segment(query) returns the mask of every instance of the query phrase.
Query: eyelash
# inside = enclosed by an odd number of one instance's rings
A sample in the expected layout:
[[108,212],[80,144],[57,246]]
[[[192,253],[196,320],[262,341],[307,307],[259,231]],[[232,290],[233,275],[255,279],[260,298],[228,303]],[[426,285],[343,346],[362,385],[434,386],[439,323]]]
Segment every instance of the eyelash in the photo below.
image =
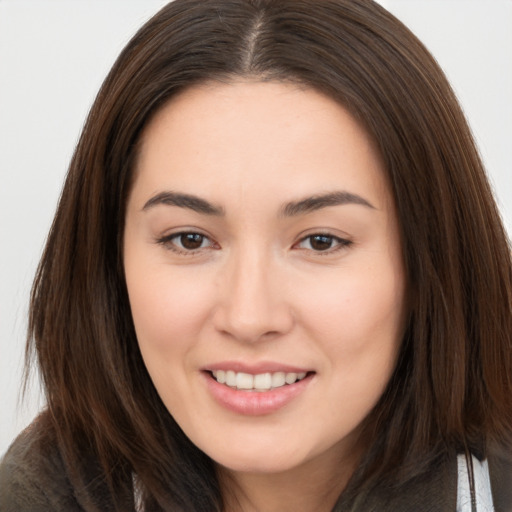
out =
[[[318,255],[327,255],[335,253],[339,251],[347,248],[351,246],[353,242],[350,240],[346,239],[333,235],[329,233],[318,233],[314,233],[301,238],[298,243],[293,246],[302,249],[311,251]],[[311,247],[311,241],[315,238],[331,241],[329,242],[335,245],[328,248],[324,250],[316,250]],[[309,241],[310,248],[299,247],[302,243]]]
[[[157,243],[163,246],[167,249],[178,254],[190,256],[209,248],[215,248],[216,244],[210,240],[207,236],[201,233],[193,231],[183,231],[162,237],[156,240]],[[308,235],[302,238],[291,247],[303,250],[307,250],[319,255],[329,255],[349,247],[354,243],[350,240],[346,239],[327,233],[323,233],[319,232]],[[184,248],[181,240],[181,247],[175,244],[174,240],[179,240],[186,236],[193,237],[201,237],[201,243],[199,247],[192,249]],[[322,239],[328,243],[336,245],[329,247],[324,250],[316,250],[311,247],[311,241],[315,238]],[[309,240],[310,248],[299,246]],[[210,245],[203,246],[204,241],[210,241]]]
[[[207,236],[199,232],[191,231],[184,231],[182,232],[174,233],[170,235],[167,235],[156,240],[157,243],[163,246],[167,249],[176,253],[180,255],[185,255],[189,256],[194,255],[203,250],[216,245],[210,241],[210,245],[206,247],[202,246],[204,241],[211,240]],[[179,239],[186,236],[192,236],[201,237],[201,246],[197,248],[193,249],[187,249],[187,248],[178,246],[174,240]]]

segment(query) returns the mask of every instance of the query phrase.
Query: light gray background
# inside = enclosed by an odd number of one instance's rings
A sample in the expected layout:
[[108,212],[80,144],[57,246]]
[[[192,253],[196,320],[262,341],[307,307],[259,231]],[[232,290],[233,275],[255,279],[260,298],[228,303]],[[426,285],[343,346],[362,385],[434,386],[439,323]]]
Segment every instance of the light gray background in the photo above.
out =
[[[165,4],[164,0],[0,0],[0,325],[0,455],[19,430],[28,424],[42,404],[35,379],[25,402],[19,404],[28,297],[31,283],[51,221],[68,163],[87,112],[103,79],[118,53],[134,32],[147,18]],[[508,229],[512,234],[512,0],[381,0],[380,2],[409,26],[432,51],[450,78],[469,119],[490,174]]]

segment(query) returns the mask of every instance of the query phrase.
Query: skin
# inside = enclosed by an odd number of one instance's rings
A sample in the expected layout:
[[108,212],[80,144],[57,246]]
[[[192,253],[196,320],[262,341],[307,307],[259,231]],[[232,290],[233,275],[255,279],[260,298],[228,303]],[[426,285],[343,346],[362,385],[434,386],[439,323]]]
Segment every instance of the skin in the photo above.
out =
[[[367,134],[343,107],[318,92],[289,84],[238,81],[197,86],[178,95],[160,110],[144,131],[132,190],[128,201],[124,242],[125,273],[135,327],[145,365],[165,405],[189,438],[218,464],[220,480],[226,497],[226,510],[330,510],[352,473],[363,448],[358,441],[361,423],[380,398],[394,369],[403,328],[405,281],[396,213],[379,155]],[[243,414],[227,409],[214,398],[205,382],[212,377],[204,370],[223,360],[250,365],[269,362],[308,369],[307,385],[290,402],[267,414]],[[175,201],[163,201],[161,194],[169,191],[192,195],[208,202],[218,212],[205,212]],[[344,191],[343,201],[301,210],[301,199]],[[182,232],[197,233],[198,249],[183,244]],[[318,233],[329,238],[311,238]]]

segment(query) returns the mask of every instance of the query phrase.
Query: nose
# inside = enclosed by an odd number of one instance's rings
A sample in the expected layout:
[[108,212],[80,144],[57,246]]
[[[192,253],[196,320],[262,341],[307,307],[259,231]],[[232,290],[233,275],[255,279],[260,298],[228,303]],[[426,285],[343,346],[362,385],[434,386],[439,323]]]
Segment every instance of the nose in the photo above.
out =
[[294,317],[287,292],[286,279],[283,272],[279,270],[278,265],[272,262],[270,258],[253,252],[249,254],[241,254],[227,263],[225,270],[220,277],[220,286],[219,300],[214,316],[214,324],[216,329],[224,334],[243,342],[251,343],[266,339],[273,339],[290,331],[293,327]]

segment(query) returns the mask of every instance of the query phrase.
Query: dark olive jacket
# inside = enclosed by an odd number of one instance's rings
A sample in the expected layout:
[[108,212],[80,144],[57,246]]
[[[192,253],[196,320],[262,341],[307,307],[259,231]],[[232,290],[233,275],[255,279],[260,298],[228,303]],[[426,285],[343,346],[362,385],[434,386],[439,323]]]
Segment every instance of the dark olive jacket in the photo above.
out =
[[[54,438],[46,433],[42,435],[34,425],[21,434],[5,455],[0,465],[0,512],[67,512],[98,511],[105,512],[115,510],[106,487],[92,465],[87,483],[78,490],[71,483],[68,469],[63,461]],[[357,509],[366,512],[456,512],[457,480],[457,462],[455,456],[438,465],[435,470],[419,480],[413,481],[399,492],[388,492],[382,489],[369,496]],[[495,512],[512,512],[512,458],[502,453],[496,453],[489,456],[489,467]],[[132,491],[127,498],[122,510],[130,512],[135,510]],[[342,497],[336,510],[345,510]]]

